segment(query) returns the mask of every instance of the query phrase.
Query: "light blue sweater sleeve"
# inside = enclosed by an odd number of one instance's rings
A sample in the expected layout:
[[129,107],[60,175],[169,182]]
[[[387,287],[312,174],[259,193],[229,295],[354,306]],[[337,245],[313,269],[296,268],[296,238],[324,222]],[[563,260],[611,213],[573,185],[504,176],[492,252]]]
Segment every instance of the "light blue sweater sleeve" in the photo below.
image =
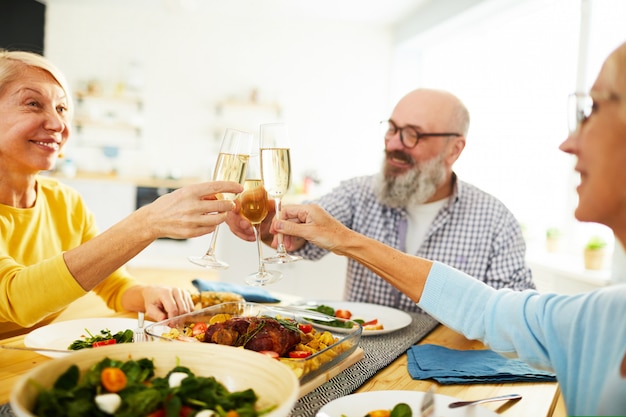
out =
[[496,290],[457,270],[440,263],[434,263],[427,280],[422,297],[418,305],[442,323],[472,339],[481,340],[493,350],[507,356],[517,356],[534,367],[553,370],[556,374],[570,415],[597,415],[600,397],[606,389],[608,379],[621,385],[621,395],[613,398],[612,410],[620,410],[622,415],[626,414],[626,380],[619,378],[619,367],[626,351],[626,285],[613,286],[587,293],[576,295],[540,294],[533,290],[518,292],[505,289]]

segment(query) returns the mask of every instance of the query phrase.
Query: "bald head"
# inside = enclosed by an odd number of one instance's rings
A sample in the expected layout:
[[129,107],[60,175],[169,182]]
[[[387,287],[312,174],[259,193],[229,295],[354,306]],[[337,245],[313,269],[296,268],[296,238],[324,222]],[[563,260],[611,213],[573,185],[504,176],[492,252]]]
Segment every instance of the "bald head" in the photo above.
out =
[[407,94],[399,101],[394,109],[392,116],[393,120],[403,120],[405,123],[421,127],[426,132],[430,131],[434,132],[441,131],[457,132],[466,137],[469,127],[469,113],[467,109],[460,99],[447,91],[441,90],[420,88],[412,91]]

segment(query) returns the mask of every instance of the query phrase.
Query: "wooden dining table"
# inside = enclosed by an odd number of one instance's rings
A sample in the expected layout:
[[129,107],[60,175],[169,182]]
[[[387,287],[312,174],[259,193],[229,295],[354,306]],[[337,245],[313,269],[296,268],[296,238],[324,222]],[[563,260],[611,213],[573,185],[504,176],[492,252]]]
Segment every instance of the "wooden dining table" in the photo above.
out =
[[[565,417],[566,413],[560,393],[558,383],[554,382],[440,385],[431,380],[414,380],[407,371],[407,354],[404,353],[378,372],[355,391],[360,392],[387,390],[427,391],[434,384],[436,393],[465,400],[515,393],[522,394],[522,400],[481,404],[485,407],[504,417]],[[16,350],[0,349],[0,405],[9,402],[11,390],[20,377],[36,366],[52,359],[37,352]],[[55,321],[61,321],[82,318],[105,317],[136,317],[128,313],[117,313],[110,310],[96,297],[89,294],[69,306]],[[440,324],[420,342],[440,345],[455,349],[483,349],[486,347],[480,342],[471,340]],[[24,347],[24,334],[0,340],[0,345]]]

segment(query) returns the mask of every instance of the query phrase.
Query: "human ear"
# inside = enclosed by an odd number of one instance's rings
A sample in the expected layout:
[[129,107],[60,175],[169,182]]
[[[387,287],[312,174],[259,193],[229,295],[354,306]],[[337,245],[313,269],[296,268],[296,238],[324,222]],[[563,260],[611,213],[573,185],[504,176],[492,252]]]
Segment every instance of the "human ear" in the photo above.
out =
[[461,136],[459,137],[455,137],[451,142],[448,147],[447,155],[446,159],[447,159],[451,166],[459,157],[463,150],[465,146],[466,140],[465,142],[465,137]]

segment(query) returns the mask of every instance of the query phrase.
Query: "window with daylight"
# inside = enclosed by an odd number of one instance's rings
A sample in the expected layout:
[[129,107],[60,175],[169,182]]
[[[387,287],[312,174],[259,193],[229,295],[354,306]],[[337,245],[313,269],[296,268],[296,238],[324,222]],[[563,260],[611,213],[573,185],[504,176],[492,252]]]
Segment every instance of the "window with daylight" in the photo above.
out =
[[588,90],[607,55],[617,46],[626,40],[626,28],[622,20],[626,13],[626,2],[619,0],[522,0],[518,1],[484,1],[453,18],[431,26],[429,30],[420,32],[398,44],[394,66],[394,100],[418,85],[446,89],[458,95],[467,105],[472,119],[466,147],[455,167],[460,178],[474,184],[498,197],[511,209],[524,227],[530,251],[536,245],[545,248],[546,230],[557,227],[568,235],[566,250],[578,254],[591,235],[601,235],[613,245],[613,234],[603,225],[578,223],[573,216],[576,199],[575,187],[579,179],[573,170],[574,158],[557,149],[567,135],[567,96],[577,90]]

